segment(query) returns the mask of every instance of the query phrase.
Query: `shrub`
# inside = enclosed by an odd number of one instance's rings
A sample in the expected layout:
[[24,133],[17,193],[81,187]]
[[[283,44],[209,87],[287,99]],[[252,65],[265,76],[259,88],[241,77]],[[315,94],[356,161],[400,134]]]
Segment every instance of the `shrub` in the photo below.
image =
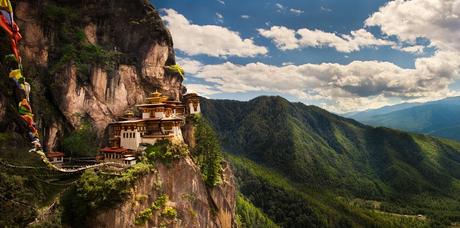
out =
[[176,209],[170,206],[166,206],[161,213],[161,216],[167,219],[175,219],[177,217],[177,213]]
[[161,216],[168,219],[173,219],[177,217],[177,212],[174,207],[166,206],[166,204],[169,200],[169,198],[166,194],[162,194],[164,195],[159,196],[152,204],[151,206],[142,211],[136,216],[135,221],[135,225],[142,225],[146,223],[155,212],[161,209],[163,209],[161,213]]
[[146,156],[148,160],[152,162],[155,161],[159,160],[164,163],[169,164],[173,161],[178,159],[184,156],[188,153],[188,149],[186,145],[182,143],[172,143],[168,140],[162,140],[158,141],[153,145],[148,146],[145,152],[146,152]]
[[151,207],[150,207],[140,212],[140,214],[136,216],[135,221],[135,225],[142,225],[146,223],[153,213],[153,211]]
[[63,217],[64,220],[71,225],[74,224],[81,224],[86,218],[88,214],[95,211],[95,210],[112,207],[122,202],[130,193],[130,188],[132,188],[138,179],[151,171],[153,167],[150,163],[140,162],[130,168],[119,176],[108,175],[92,170],[85,171],[74,188],[66,192],[62,199],[62,204],[64,208]]

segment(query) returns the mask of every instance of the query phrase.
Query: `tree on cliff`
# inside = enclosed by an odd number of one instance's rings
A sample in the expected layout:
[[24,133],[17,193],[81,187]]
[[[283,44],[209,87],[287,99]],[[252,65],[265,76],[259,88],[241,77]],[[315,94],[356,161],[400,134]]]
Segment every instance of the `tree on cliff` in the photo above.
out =
[[194,117],[196,129],[195,135],[196,141],[196,146],[192,152],[192,155],[195,161],[200,167],[205,181],[208,186],[214,186],[220,183],[221,179],[221,169],[222,155],[220,143],[216,133],[212,127],[208,124],[207,120],[198,115]]

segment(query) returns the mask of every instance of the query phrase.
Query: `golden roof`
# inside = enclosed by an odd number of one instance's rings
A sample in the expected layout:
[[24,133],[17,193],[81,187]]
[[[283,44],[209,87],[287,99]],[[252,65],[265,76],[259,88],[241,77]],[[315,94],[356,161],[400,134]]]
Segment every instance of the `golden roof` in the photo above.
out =
[[125,116],[133,117],[134,115],[133,111],[129,110],[125,112]]
[[166,102],[168,99],[168,97],[166,96],[162,96],[160,92],[156,91],[154,92],[152,92],[150,97],[147,98],[148,103],[153,104],[157,104]]

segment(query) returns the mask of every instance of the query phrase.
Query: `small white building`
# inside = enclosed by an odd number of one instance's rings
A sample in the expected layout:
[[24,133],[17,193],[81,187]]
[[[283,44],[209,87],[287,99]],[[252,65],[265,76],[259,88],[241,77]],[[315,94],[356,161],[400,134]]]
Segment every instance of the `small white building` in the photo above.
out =
[[52,163],[56,165],[58,164],[62,164],[64,160],[63,161],[64,155],[64,153],[60,152],[48,152],[46,156],[47,156],[48,160]]
[[124,160],[123,158],[123,163],[126,165],[131,166],[136,164],[136,158],[133,156],[125,156]]
[[187,114],[191,115],[201,113],[200,102],[200,97],[195,93],[190,93],[183,96],[184,105],[185,104],[187,108]]
[[136,156],[134,152],[125,148],[121,147],[115,148],[109,147],[107,147],[100,150],[100,154],[103,156],[103,160],[105,161],[116,162],[124,164],[129,166],[137,164],[136,163]]

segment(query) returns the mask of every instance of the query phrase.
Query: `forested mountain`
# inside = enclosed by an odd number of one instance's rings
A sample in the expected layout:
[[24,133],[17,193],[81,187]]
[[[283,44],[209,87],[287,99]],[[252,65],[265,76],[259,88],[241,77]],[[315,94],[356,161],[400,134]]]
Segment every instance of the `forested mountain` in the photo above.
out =
[[[224,147],[231,154],[230,158],[236,167],[242,193],[275,222],[284,226],[303,225],[314,222],[320,225],[342,224],[375,225],[389,224],[394,221],[384,213],[371,214],[370,208],[400,214],[422,215],[412,222],[450,222],[460,220],[460,199],[457,193],[460,189],[460,143],[421,135],[407,133],[382,127],[375,128],[364,125],[356,121],[335,115],[317,107],[296,103],[291,103],[280,97],[259,97],[248,102],[224,100],[202,100],[202,108],[204,115],[219,133]],[[429,220],[423,220],[424,216],[428,216]],[[402,224],[409,221],[398,221]]]
[[347,116],[349,117],[366,124],[374,126],[383,126],[407,131],[420,133],[452,139],[459,141],[460,139],[460,97],[453,97],[437,101],[420,104],[409,104],[392,106],[381,109],[357,113]]
[[422,105],[424,103],[403,103],[401,104],[393,105],[381,107],[382,108],[373,109],[365,110],[367,111],[344,113],[342,116],[359,120],[357,119],[362,120],[371,118],[374,116],[378,115],[382,115],[401,110],[418,106],[418,105]]

